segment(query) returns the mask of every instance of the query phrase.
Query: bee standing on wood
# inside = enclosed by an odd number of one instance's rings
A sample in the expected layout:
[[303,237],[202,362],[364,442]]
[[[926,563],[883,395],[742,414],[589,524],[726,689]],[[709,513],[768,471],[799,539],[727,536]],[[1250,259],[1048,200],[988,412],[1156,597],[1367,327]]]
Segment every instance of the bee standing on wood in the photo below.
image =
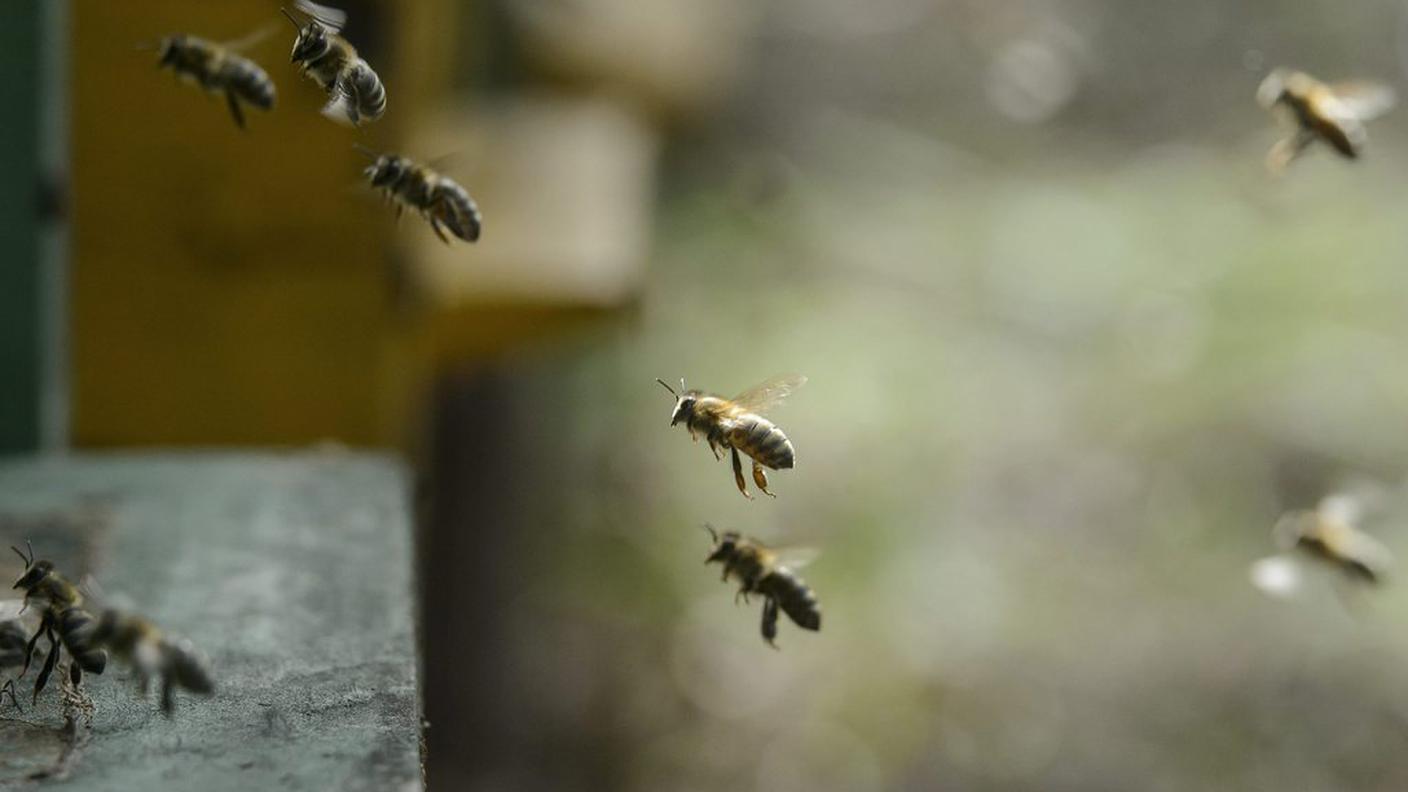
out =
[[171,68],[179,77],[195,83],[209,92],[224,94],[230,112],[237,126],[244,129],[245,121],[241,107],[241,101],[266,111],[273,107],[276,93],[274,84],[265,71],[253,61],[235,53],[240,49],[251,45],[267,36],[270,31],[261,31],[240,42],[222,45],[189,35],[175,35],[164,38],[159,44],[158,68]]
[[58,663],[61,648],[67,650],[70,656],[69,675],[74,691],[78,691],[84,671],[101,675],[106,665],[107,653],[92,640],[96,619],[82,607],[84,599],[79,589],[60,575],[49,560],[36,560],[31,546],[28,556],[17,548],[12,549],[25,563],[25,572],[14,585],[13,589],[25,591],[25,604],[37,599],[43,603],[40,627],[25,646],[21,677],[26,673],[41,637],[48,637],[49,651],[35,684],[34,697],[35,702]]
[[714,542],[705,564],[720,562],[723,567],[723,580],[733,577],[741,583],[735,599],[742,597],[746,602],[750,593],[764,596],[761,632],[766,642],[777,649],[775,642],[779,609],[801,628],[814,631],[820,631],[821,615],[818,598],[793,569],[806,563],[798,551],[788,551],[799,556],[794,559],[784,559],[780,553],[753,539],[743,538],[737,531],[727,531],[720,535],[709,525],[705,525]]
[[1345,158],[1354,159],[1360,155],[1367,140],[1364,123],[1384,113],[1396,103],[1394,90],[1385,85],[1372,82],[1357,82],[1326,84],[1302,72],[1278,67],[1263,80],[1257,91],[1257,102],[1280,117],[1290,130],[1290,135],[1274,144],[1267,157],[1267,167],[1277,174],[1317,141],[1327,144]]
[[791,442],[780,428],[763,416],[765,411],[780,404],[793,391],[807,382],[804,376],[794,374],[772,378],[729,399],[695,389],[686,389],[683,379],[678,393],[661,379],[656,380],[677,398],[671,417],[671,427],[683,422],[695,442],[702,433],[717,460],[722,449],[730,452],[737,487],[744,496],[751,499],[746,487],[739,455],[740,450],[753,460],[752,473],[755,484],[765,494],[775,497],[769,489],[764,467],[775,470],[794,468],[795,452]]
[[207,659],[188,641],[167,635],[149,620],[136,614],[115,608],[105,608],[99,618],[91,640],[111,650],[116,659],[133,668],[144,697],[154,676],[159,678],[161,685],[161,707],[164,714],[171,717],[175,705],[174,694],[177,687],[199,694],[210,695],[215,689]]
[[358,145],[358,150],[375,160],[363,172],[372,187],[378,189],[396,205],[398,220],[406,206],[419,211],[442,241],[451,244],[443,229],[447,229],[457,238],[471,242],[478,241],[481,230],[481,216],[475,203],[465,189],[456,182],[427,166],[419,164],[407,158],[391,154],[378,155]]
[[[1315,509],[1288,512],[1278,520],[1273,530],[1273,537],[1284,551],[1294,551],[1337,570],[1348,580],[1371,585],[1383,583],[1395,562],[1392,553],[1374,537],[1357,527],[1363,508],[1360,501],[1350,495],[1331,495],[1322,499]],[[1279,596],[1289,595],[1301,586],[1304,577],[1300,566],[1286,553],[1255,561],[1250,572],[1253,583],[1267,593]]]
[[309,0],[297,0],[296,8],[310,18],[302,27],[286,9],[281,10],[298,32],[291,55],[291,62],[299,65],[303,73],[316,82],[327,92],[329,99],[321,112],[332,120],[357,126],[364,121],[374,121],[384,114],[386,106],[386,92],[379,77],[350,43],[338,34],[346,22],[346,14],[338,9],[322,6]]
[[[17,600],[0,601],[0,671],[19,668],[24,664],[25,650],[29,637],[19,616],[23,603]],[[8,677],[0,688],[0,702],[6,694],[16,709],[21,709],[16,696],[14,679]]]

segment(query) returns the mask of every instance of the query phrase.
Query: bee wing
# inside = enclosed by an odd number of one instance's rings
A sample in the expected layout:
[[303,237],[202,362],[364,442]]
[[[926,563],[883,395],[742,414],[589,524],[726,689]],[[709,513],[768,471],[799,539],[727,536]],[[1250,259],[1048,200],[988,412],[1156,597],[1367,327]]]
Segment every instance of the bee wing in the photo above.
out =
[[1303,154],[1314,140],[1314,135],[1303,130],[1299,130],[1289,136],[1278,141],[1271,147],[1266,158],[1266,167],[1273,175],[1280,175],[1292,162]]
[[221,46],[230,51],[239,52],[253,48],[275,34],[279,29],[278,23],[270,23],[239,39],[222,43]]
[[1324,497],[1317,506],[1317,510],[1323,518],[1349,525],[1356,525],[1362,520],[1365,510],[1364,500],[1359,496],[1346,493],[1334,493]]
[[805,376],[798,374],[788,374],[774,377],[746,390],[734,397],[732,401],[742,409],[760,414],[779,405],[794,391],[808,381]]
[[295,6],[298,10],[317,21],[332,33],[338,33],[345,25],[347,18],[347,14],[339,9],[319,4],[310,0],[296,0]]
[[1305,578],[1304,570],[1299,560],[1284,554],[1259,559],[1250,565],[1248,571],[1250,580],[1254,586],[1270,596],[1281,598],[1293,597],[1303,586]]
[[1360,121],[1371,120],[1385,113],[1396,104],[1396,92],[1390,87],[1381,83],[1369,81],[1356,81],[1332,84],[1329,87],[1336,101],[1336,110]]
[[776,566],[784,567],[794,571],[802,568],[814,562],[821,554],[819,549],[809,546],[786,546],[772,549]]

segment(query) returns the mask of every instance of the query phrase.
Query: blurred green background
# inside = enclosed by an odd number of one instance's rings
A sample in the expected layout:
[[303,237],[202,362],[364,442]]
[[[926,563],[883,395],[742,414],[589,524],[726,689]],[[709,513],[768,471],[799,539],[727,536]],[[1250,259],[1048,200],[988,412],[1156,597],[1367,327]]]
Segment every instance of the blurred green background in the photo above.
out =
[[[115,121],[81,85],[135,42],[203,21],[229,39],[272,18],[276,3],[156,4],[119,22],[98,0],[72,2],[75,445],[79,447],[338,441],[403,449],[421,470],[424,673],[431,788],[487,790],[963,790],[1402,789],[1408,786],[1408,603],[1397,585],[1366,593],[1318,579],[1297,601],[1270,601],[1247,583],[1247,563],[1273,552],[1269,529],[1282,510],[1308,507],[1347,480],[1376,480],[1391,494],[1370,530],[1403,550],[1408,263],[1408,115],[1373,122],[1368,156],[1352,164],[1319,150],[1276,179],[1261,164],[1278,132],[1252,96],[1269,68],[1290,64],[1327,79],[1376,78],[1403,87],[1407,17],[1401,3],[844,0],[521,0],[359,4],[351,18],[375,17],[390,100],[387,126],[350,134],[317,118],[314,92],[284,66],[284,37],[259,52],[280,88],[280,106],[240,136],[217,104],[129,62],[121,97],[161,104],[161,114]],[[743,500],[726,467],[667,424],[671,403],[653,377],[729,394],[789,370],[811,379],[775,417],[797,446],[798,468],[772,476],[777,499]],[[381,206],[357,202],[355,141],[459,159],[448,168],[481,202],[484,243],[446,252],[413,217],[395,226]],[[804,571],[826,614],[819,635],[783,623],[776,652],[758,638],[758,605],[737,607],[706,556],[705,521],[777,543],[819,546],[823,556]],[[174,221],[133,224],[99,197],[120,162],[135,207],[157,163],[172,153],[204,167],[210,198],[172,207]],[[152,269],[103,245],[117,226],[169,253]],[[174,147],[198,125],[200,147],[131,149],[162,126]],[[303,205],[315,205],[316,237],[303,237]],[[116,310],[131,292],[149,297],[139,313]],[[212,166],[206,146],[242,158]],[[83,33],[110,46],[91,58]]]

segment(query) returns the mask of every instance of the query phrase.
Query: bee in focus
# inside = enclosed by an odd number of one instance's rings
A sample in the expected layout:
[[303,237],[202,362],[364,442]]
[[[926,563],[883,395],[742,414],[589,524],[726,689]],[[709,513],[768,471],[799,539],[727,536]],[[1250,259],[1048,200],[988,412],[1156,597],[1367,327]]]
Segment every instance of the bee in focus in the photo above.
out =
[[1251,566],[1251,579],[1257,587],[1272,595],[1286,596],[1298,589],[1304,580],[1301,568],[1289,553],[1293,552],[1337,571],[1346,579],[1363,584],[1382,584],[1394,563],[1393,554],[1375,538],[1357,527],[1362,511],[1361,501],[1349,495],[1331,495],[1321,500],[1315,509],[1288,512],[1279,519],[1273,529],[1273,538],[1283,550],[1282,554],[1259,560]]
[[731,575],[740,583],[735,599],[742,597],[746,602],[750,594],[758,594],[764,597],[761,632],[767,643],[776,648],[778,612],[786,613],[793,622],[806,630],[819,631],[821,623],[820,605],[815,594],[793,570],[807,563],[800,550],[788,550],[789,558],[755,540],[742,537],[737,531],[726,531],[720,536],[711,525],[705,525],[714,543],[704,564],[719,562],[723,568],[722,580],[727,581]]
[[445,229],[459,239],[471,242],[479,240],[481,228],[481,216],[475,203],[465,189],[456,182],[429,167],[394,154],[376,154],[359,146],[359,150],[373,159],[373,163],[364,169],[364,174],[373,188],[381,190],[387,199],[396,205],[398,220],[406,206],[418,210],[442,241],[450,245]]
[[161,40],[158,46],[159,53],[158,68],[171,68],[178,77],[194,83],[212,93],[223,93],[230,112],[237,126],[243,129],[246,125],[240,102],[247,103],[262,110],[268,111],[274,106],[276,94],[275,85],[266,72],[252,60],[235,53],[266,36],[268,31],[262,31],[240,42],[222,45],[189,35],[172,35]]
[[1396,101],[1394,91],[1386,85],[1370,82],[1326,84],[1302,72],[1279,67],[1272,71],[1259,86],[1257,96],[1258,103],[1275,114],[1290,131],[1288,136],[1274,144],[1267,156],[1267,168],[1278,174],[1317,141],[1327,144],[1346,159],[1357,159],[1368,139],[1364,123],[1386,112]]
[[679,393],[661,379],[656,380],[677,398],[671,417],[671,427],[683,422],[695,442],[702,433],[716,459],[721,459],[721,450],[730,451],[737,489],[746,497],[752,499],[746,487],[739,451],[752,458],[752,476],[757,487],[767,495],[775,497],[769,489],[764,467],[775,470],[794,468],[795,453],[791,442],[779,427],[763,416],[764,412],[781,404],[790,393],[807,382],[804,376],[794,374],[772,378],[729,399],[695,389],[687,389],[682,378]]
[[176,687],[198,694],[211,695],[215,688],[208,662],[190,641],[168,635],[146,618],[121,609],[109,607],[102,611],[93,634],[93,641],[111,651],[115,659],[131,667],[136,674],[141,692],[145,696],[154,677],[161,681],[161,709],[169,718],[174,712]]
[[36,559],[31,546],[28,555],[16,548],[12,549],[25,562],[25,571],[12,587],[23,592],[26,606],[36,601],[42,602],[41,621],[38,629],[25,646],[21,677],[27,672],[40,638],[48,638],[49,649],[34,688],[34,698],[36,702],[57,664],[62,649],[69,653],[69,679],[75,692],[79,690],[83,672],[101,674],[106,666],[107,653],[93,641],[95,618],[83,608],[84,598],[79,589],[59,574],[51,561]]
[[338,35],[347,20],[345,12],[306,0],[298,0],[294,6],[309,19],[303,26],[285,9],[280,9],[298,31],[291,54],[291,62],[299,65],[302,72],[317,83],[328,94],[328,101],[321,112],[330,119],[355,126],[365,121],[374,121],[384,114],[386,106],[386,93],[380,78],[347,40]]

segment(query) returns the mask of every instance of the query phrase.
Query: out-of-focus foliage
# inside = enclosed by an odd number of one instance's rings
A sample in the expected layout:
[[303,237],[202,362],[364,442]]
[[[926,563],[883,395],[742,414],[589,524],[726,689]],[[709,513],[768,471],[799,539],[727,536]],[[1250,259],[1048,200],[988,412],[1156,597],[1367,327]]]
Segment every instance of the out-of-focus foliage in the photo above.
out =
[[[1285,61],[1332,76],[1364,75],[1396,81],[1397,5],[1286,9],[1274,4],[885,2],[772,2],[734,127],[688,143],[667,182],[653,284],[636,319],[535,360],[524,404],[534,423],[523,458],[535,461],[533,524],[551,527],[517,536],[527,568],[513,648],[527,741],[548,751],[589,741],[602,777],[630,790],[1127,789],[1396,789],[1408,784],[1408,698],[1400,678],[1408,658],[1408,602],[1400,586],[1369,592],[1320,578],[1298,600],[1271,601],[1248,584],[1247,564],[1273,551],[1269,529],[1283,509],[1305,507],[1353,476],[1381,480],[1392,494],[1366,527],[1402,554],[1408,389],[1408,204],[1400,118],[1377,123],[1368,159],[1351,165],[1318,151],[1277,181],[1261,170],[1265,147],[1276,135],[1250,96],[1266,68]],[[745,501],[734,491],[727,467],[668,423],[670,401],[653,376],[731,394],[769,375],[796,369],[811,380],[775,417],[797,445],[797,469],[772,476],[778,500]],[[732,590],[704,566],[706,520],[772,541],[819,545],[825,553],[804,575],[821,596],[825,624],[815,636],[784,622],[775,653],[757,636],[758,607],[734,607]]]

